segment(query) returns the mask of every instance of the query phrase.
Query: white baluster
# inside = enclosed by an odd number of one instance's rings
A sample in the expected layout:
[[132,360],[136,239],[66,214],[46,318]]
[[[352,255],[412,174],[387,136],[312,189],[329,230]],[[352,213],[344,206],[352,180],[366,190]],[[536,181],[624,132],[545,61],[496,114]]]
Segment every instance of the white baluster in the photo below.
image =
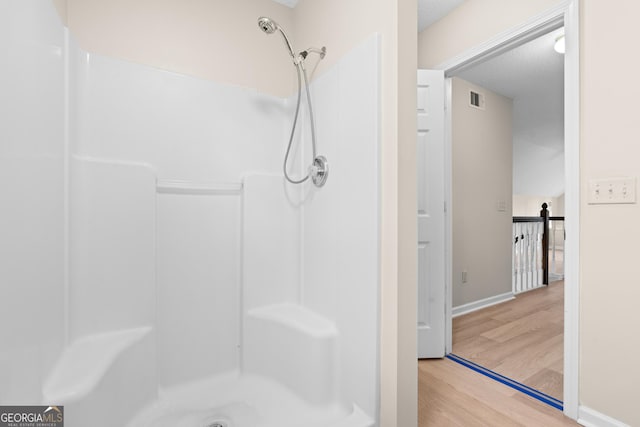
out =
[[542,243],[544,231],[544,223],[540,221],[537,225],[537,239],[536,250],[538,258],[536,265],[536,269],[538,277],[536,284],[537,287],[541,286],[543,282],[543,265],[542,267],[543,259],[543,245]]
[[516,232],[516,223],[512,223],[512,293],[516,293],[516,244],[515,240]]
[[532,223],[533,227],[532,236],[532,253],[533,257],[532,262],[532,279],[531,288],[536,287],[538,282],[538,271],[537,267],[538,263],[538,223]]
[[556,276],[557,269],[556,268],[556,237],[557,225],[557,221],[552,221],[551,224],[552,231],[551,232],[551,239],[550,245],[552,252],[551,256],[551,260],[550,273]]
[[524,237],[524,228],[522,222],[519,226],[519,233],[520,237],[519,242],[519,283],[518,292],[522,292],[523,288],[524,274],[524,247],[525,242]]
[[528,260],[527,256],[528,246],[528,234],[527,223],[523,223],[522,230],[522,240],[523,238],[522,247],[522,278],[521,291],[526,290],[528,275]]
[[519,293],[521,290],[521,284],[522,280],[521,276],[522,272],[521,257],[522,259],[521,253],[522,254],[521,250],[522,246],[522,223],[516,223],[516,234],[517,238],[516,247],[516,293]]
[[530,222],[527,225],[527,245],[528,243],[527,252],[527,291],[533,287],[533,272],[534,268],[533,263],[533,253],[535,249],[535,243],[533,231],[533,225],[536,223]]

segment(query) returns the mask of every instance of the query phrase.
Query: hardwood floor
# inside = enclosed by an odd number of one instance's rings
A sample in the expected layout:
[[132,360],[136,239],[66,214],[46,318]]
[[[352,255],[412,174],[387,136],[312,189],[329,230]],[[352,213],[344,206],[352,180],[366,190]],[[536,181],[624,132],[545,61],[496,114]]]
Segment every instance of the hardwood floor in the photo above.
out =
[[502,427],[517,426],[536,427],[579,426],[576,422],[564,416],[562,412],[447,359],[419,360],[419,427],[447,427],[451,426],[468,427]]
[[[519,295],[517,299],[453,319],[453,353],[561,400],[563,396],[563,347],[564,283],[560,281],[544,288]],[[454,362],[448,359],[419,361],[419,427],[457,426],[465,427],[484,426],[499,427],[506,426],[579,426],[576,422],[565,417],[562,412]]]
[[544,288],[518,295],[516,299],[453,319],[453,353],[512,379],[529,386],[558,399],[563,400],[563,358],[564,282],[555,282]]

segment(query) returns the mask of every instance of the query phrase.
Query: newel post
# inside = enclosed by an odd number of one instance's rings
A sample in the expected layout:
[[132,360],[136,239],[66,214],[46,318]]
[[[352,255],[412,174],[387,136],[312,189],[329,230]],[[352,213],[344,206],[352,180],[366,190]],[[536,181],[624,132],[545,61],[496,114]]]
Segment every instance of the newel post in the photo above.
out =
[[542,210],[540,211],[540,215],[543,219],[542,251],[542,258],[543,280],[544,285],[549,285],[549,212],[547,209],[548,206],[547,203],[542,203]]

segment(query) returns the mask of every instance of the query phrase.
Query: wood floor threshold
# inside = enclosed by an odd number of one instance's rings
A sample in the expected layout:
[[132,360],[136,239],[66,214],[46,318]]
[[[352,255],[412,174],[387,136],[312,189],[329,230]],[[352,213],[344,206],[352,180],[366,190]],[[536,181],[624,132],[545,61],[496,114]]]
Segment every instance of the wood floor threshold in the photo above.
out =
[[518,382],[468,360],[454,354],[450,354],[445,357],[475,372],[513,389],[539,401],[561,411],[564,409],[563,402],[540,391]]

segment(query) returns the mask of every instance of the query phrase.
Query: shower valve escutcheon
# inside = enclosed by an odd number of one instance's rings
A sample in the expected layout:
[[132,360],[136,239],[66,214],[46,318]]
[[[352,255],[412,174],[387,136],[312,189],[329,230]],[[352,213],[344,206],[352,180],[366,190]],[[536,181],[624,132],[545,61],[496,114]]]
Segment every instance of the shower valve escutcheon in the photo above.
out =
[[309,167],[308,174],[312,181],[316,187],[322,187],[325,183],[328,177],[329,169],[328,161],[325,157],[320,155],[315,158],[312,165]]

